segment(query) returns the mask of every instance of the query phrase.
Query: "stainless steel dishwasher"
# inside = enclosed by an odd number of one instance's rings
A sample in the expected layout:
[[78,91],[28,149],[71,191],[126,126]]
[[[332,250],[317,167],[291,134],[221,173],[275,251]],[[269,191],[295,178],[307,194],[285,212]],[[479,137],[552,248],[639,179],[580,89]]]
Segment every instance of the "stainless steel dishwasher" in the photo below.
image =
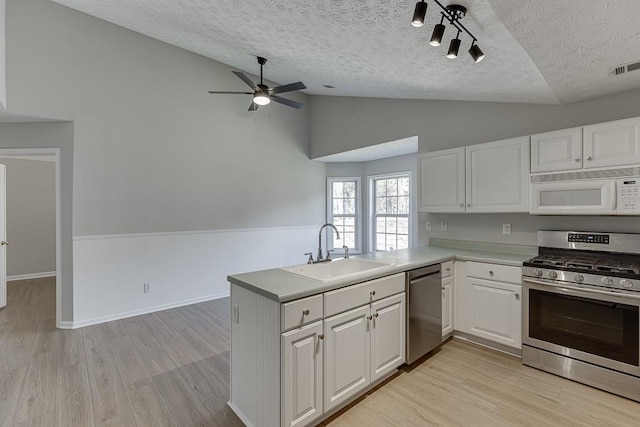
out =
[[442,343],[442,318],[441,269],[440,264],[437,264],[407,272],[406,285],[407,310],[406,349],[406,364],[411,364],[438,346]]

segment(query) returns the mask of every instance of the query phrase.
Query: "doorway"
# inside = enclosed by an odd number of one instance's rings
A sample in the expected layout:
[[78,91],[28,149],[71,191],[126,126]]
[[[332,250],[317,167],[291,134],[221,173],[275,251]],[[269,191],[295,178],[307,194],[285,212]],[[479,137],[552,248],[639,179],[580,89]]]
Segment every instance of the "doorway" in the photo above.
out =
[[[61,252],[60,148],[48,148],[46,149],[0,149],[0,163],[5,165],[6,179],[1,182],[0,195],[4,194],[3,202],[13,203],[17,206],[8,206],[0,212],[5,216],[0,220],[7,222],[4,235],[0,237],[5,243],[0,249],[0,268],[4,267],[0,274],[0,302],[6,297],[7,275],[9,280],[20,280],[55,277],[55,308],[56,328],[61,326],[61,285],[62,281]],[[23,216],[16,212],[17,208],[22,209]],[[7,263],[7,252],[13,250]],[[11,246],[11,239],[19,238]],[[33,174],[30,178],[25,173]]]

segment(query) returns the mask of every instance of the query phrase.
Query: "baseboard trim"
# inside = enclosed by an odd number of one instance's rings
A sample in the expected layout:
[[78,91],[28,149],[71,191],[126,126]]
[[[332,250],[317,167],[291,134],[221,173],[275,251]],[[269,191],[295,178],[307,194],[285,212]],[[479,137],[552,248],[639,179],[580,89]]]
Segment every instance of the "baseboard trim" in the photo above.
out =
[[227,404],[229,407],[247,427],[254,427],[254,423],[253,425],[244,414],[231,401],[228,401]]
[[58,274],[57,273],[56,271],[50,271],[48,272],[34,273],[19,275],[7,276],[7,281],[11,281],[26,280],[44,278],[50,277],[54,277]]
[[69,321],[61,321],[59,327],[59,329],[73,329],[73,322]]
[[224,298],[229,296],[229,292],[220,294],[212,295],[171,303],[120,313],[74,322],[61,322],[60,329],[75,329],[122,319],[174,308],[219,299]]

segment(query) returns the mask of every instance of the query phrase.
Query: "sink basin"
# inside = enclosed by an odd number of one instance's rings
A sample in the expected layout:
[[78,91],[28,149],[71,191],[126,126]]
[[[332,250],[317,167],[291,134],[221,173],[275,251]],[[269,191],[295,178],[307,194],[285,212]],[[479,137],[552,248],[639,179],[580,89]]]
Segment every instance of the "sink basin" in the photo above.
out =
[[392,269],[396,266],[390,263],[385,263],[363,259],[353,258],[346,259],[342,258],[329,262],[314,264],[306,264],[289,267],[283,267],[281,270],[307,278],[324,282],[335,281],[350,278],[355,278],[361,275],[383,272]]

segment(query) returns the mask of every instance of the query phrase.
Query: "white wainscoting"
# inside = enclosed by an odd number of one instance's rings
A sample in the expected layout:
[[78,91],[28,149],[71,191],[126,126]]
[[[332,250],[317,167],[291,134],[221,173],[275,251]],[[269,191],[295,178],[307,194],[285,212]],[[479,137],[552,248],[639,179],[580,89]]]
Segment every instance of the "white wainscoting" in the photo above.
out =
[[[186,232],[74,237],[74,319],[71,326],[75,328],[228,296],[229,292],[227,275],[302,263],[306,262],[304,252],[316,251],[319,226],[298,227],[202,231]],[[150,283],[150,293],[143,293],[144,283]]]

